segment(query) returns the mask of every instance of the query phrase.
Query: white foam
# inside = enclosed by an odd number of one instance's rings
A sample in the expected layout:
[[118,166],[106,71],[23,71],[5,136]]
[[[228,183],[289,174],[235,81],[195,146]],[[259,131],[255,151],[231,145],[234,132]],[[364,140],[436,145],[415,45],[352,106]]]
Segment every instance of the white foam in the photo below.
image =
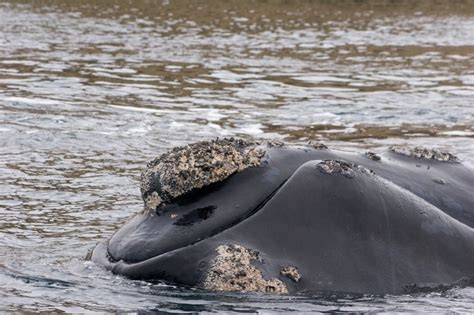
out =
[[12,102],[21,103],[35,105],[54,105],[61,104],[61,102],[55,100],[47,99],[34,98],[16,97],[7,97],[3,100]]
[[351,80],[347,78],[335,77],[336,76],[318,75],[303,75],[305,76],[301,76],[293,77],[293,79],[301,81],[303,81],[311,83],[334,82],[351,82]]
[[123,110],[139,112],[154,113],[169,113],[173,114],[182,113],[186,113],[187,111],[178,110],[166,109],[151,108],[145,107],[139,107],[120,105],[108,105],[106,106]]
[[450,131],[446,131],[439,133],[440,135],[455,136],[474,136],[474,131],[467,131],[454,130]]

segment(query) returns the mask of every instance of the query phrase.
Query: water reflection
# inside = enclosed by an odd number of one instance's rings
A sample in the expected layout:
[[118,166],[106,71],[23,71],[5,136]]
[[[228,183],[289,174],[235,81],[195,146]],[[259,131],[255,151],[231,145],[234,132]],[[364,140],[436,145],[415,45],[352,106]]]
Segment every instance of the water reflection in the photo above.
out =
[[280,138],[295,142],[319,139],[334,147],[378,150],[387,145],[401,143],[432,145],[451,150],[473,166],[474,108],[471,101],[474,94],[474,5],[472,1],[439,2],[427,1],[203,1],[75,1],[43,0],[39,1],[7,1],[0,4],[0,302],[5,310],[77,312],[144,309],[245,311],[266,310],[326,311],[333,310],[365,311],[370,310],[439,310],[446,306],[461,310],[469,309],[472,289],[458,289],[443,295],[338,299],[295,297],[280,298],[240,295],[218,295],[126,280],[108,273],[82,259],[96,242],[110,235],[130,216],[141,208],[138,186],[139,174],[146,161],[173,146],[218,136]]

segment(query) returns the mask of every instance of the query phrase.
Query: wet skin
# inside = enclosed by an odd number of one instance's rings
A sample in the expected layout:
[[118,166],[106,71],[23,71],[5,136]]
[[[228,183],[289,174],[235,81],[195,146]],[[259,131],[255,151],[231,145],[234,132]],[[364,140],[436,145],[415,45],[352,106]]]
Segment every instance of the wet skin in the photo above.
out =
[[[260,166],[248,168],[222,181],[186,194],[154,211],[147,211],[132,218],[107,242],[102,243],[94,250],[92,259],[117,273],[134,279],[161,280],[189,286],[201,286],[216,254],[215,248],[224,244],[238,244],[259,252],[263,260],[258,266],[266,278],[274,277],[282,280],[291,292],[331,291],[365,293],[401,293],[408,285],[447,284],[474,275],[474,229],[474,200],[470,192],[474,183],[474,172],[459,162],[411,157],[388,151],[380,156],[375,156],[307,147],[269,146]],[[321,170],[323,160],[341,160],[357,164],[373,172],[361,170],[356,167],[348,173],[328,173]],[[295,282],[280,274],[281,267],[290,265],[297,267],[301,275],[301,281]]]

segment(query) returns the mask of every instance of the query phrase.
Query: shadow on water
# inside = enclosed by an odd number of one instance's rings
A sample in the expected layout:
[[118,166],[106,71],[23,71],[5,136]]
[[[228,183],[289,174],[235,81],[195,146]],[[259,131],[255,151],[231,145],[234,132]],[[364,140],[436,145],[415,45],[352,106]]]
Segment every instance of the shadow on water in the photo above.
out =
[[380,151],[387,145],[403,144],[435,146],[451,151],[473,167],[474,108],[472,104],[474,93],[474,1],[372,1],[354,0],[276,1],[153,0],[67,1],[51,0],[29,1],[9,0],[0,3],[0,303],[3,311],[83,312],[90,311],[247,312],[270,311],[324,312],[415,311],[438,312],[447,309],[460,312],[472,310],[473,290],[469,287],[451,288],[443,292],[419,293],[401,296],[273,296],[238,294],[218,294],[129,280],[116,276],[85,260],[86,253],[99,241],[108,237],[131,216],[142,208],[138,186],[139,175],[148,160],[174,146],[214,137],[277,138],[299,143],[317,139],[335,148]]

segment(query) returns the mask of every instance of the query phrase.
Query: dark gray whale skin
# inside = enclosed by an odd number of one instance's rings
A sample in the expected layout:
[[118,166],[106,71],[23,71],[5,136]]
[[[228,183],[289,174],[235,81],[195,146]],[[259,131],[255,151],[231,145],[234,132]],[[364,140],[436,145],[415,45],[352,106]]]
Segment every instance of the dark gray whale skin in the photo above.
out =
[[[201,286],[220,245],[237,244],[258,252],[263,259],[257,265],[265,278],[279,278],[291,293],[306,292],[345,292],[378,294],[403,293],[407,286],[418,285],[448,284],[474,276],[474,171],[458,162],[414,157],[388,151],[377,160],[363,154],[307,147],[281,146],[268,146],[261,166],[248,168],[231,176],[223,181],[188,193],[160,208],[161,215],[146,213],[138,214],[123,226],[109,241],[100,243],[92,252],[92,260],[117,273],[133,279],[160,280],[187,286]],[[342,160],[360,165],[373,172],[355,168],[351,175],[321,171],[321,161]],[[296,282],[282,275],[282,266],[296,266],[302,279]]]

